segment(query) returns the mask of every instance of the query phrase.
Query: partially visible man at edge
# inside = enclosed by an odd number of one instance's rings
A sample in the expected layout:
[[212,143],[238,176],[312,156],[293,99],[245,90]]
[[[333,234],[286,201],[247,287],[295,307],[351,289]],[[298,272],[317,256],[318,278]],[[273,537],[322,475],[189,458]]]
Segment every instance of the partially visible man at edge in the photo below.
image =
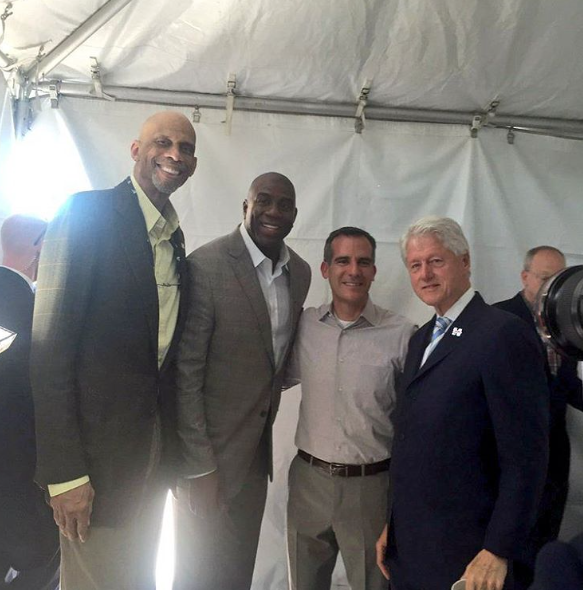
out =
[[168,481],[171,434],[174,429],[174,352],[184,319],[184,245],[177,215],[168,198],[187,181],[196,169],[194,128],[185,116],[176,112],[158,112],[146,120],[130,151],[135,164],[133,174],[113,189],[74,194],[49,226],[41,259],[33,328],[32,375],[37,435],[37,481],[49,491],[55,519],[61,531],[61,590],[142,590],[155,588],[154,570],[157,542]]
[[466,579],[466,590],[517,590],[513,574],[513,562],[521,556],[534,523],[546,474],[548,451],[549,394],[542,365],[540,347],[529,327],[516,317],[486,304],[470,284],[470,248],[461,228],[453,219],[429,216],[411,225],[401,240],[402,255],[415,293],[425,304],[435,308],[435,315],[411,338],[397,404],[391,472],[391,507],[388,523],[377,544],[377,559],[384,574],[391,579],[392,590],[445,590],[460,578]]
[[535,526],[530,536],[525,554],[516,567],[516,572],[524,581],[524,586],[528,586],[533,582],[535,561],[538,552],[547,542],[555,540],[558,536],[568,493],[570,458],[570,444],[566,426],[566,408],[567,404],[583,411],[582,384],[577,373],[577,361],[563,357],[556,352],[548,342],[543,342],[537,332],[534,308],[538,292],[546,280],[565,268],[566,263],[564,254],[555,247],[543,245],[531,249],[526,253],[521,274],[523,290],[510,299],[496,303],[495,306],[514,314],[526,321],[541,344],[543,354],[542,358],[549,385],[551,416],[549,439],[549,462],[547,478]]
[[292,229],[297,214],[295,188],[289,179],[282,174],[271,172],[260,175],[252,182],[243,205],[243,223],[231,233],[199,248],[188,256],[190,284],[189,311],[178,357],[178,430],[182,451],[181,473],[185,478],[178,487],[175,590],[247,590],[251,585],[266,494],[268,477],[272,476],[272,427],[279,406],[283,371],[310,282],[310,267],[283,241]]
[[39,218],[22,215],[13,215],[5,220],[0,231],[3,259],[0,268],[0,326],[16,333],[16,337],[9,349],[0,354],[0,444],[3,459],[0,463],[0,579],[13,578],[1,588],[20,590],[55,590],[58,586],[59,558],[59,543],[58,530],[52,518],[52,512],[45,502],[43,491],[33,482],[36,460],[33,408],[29,371],[30,348],[34,300],[34,290],[39,258],[47,223]]

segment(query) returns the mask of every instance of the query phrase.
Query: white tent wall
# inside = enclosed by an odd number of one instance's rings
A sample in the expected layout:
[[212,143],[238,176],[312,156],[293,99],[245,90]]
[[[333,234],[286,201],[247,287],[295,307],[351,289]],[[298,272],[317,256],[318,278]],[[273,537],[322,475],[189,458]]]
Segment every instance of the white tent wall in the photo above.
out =
[[48,55],[107,3],[103,0],[14,0],[13,15],[6,19],[6,35],[1,49],[31,74],[91,84],[90,57],[98,58],[105,85],[190,91],[214,94],[224,93],[230,72],[237,74],[237,93],[246,96],[353,103],[366,79],[373,79],[370,100],[377,105],[470,111],[485,109],[493,99],[500,99],[500,111],[506,114],[581,119],[580,97],[583,91],[580,63],[583,10],[580,0],[441,0],[433,3],[420,0],[340,0],[313,2],[286,0],[276,3],[264,0],[176,0],[171,3],[155,3],[148,0],[117,1],[120,12],[101,26],[72,53],[56,51],[61,59],[43,58],[38,72],[36,66],[40,46]]
[[[6,84],[4,78],[0,75],[0,172],[5,172],[8,165],[8,161],[14,142],[14,130],[10,95],[6,88]],[[8,196],[0,193],[0,224],[10,214]]]
[[[422,323],[432,314],[412,293],[398,250],[398,238],[410,222],[425,214],[448,215],[458,220],[466,231],[472,250],[473,283],[489,302],[509,297],[520,289],[519,275],[523,254],[529,247],[548,242],[566,252],[569,264],[583,263],[582,201],[583,169],[583,142],[517,133],[514,145],[508,145],[504,130],[482,129],[474,140],[466,127],[368,121],[362,136],[354,132],[354,120],[332,118],[235,112],[231,136],[225,133],[224,112],[203,109],[201,121],[197,124],[199,166],[193,178],[172,198],[180,214],[189,250],[232,230],[242,217],[242,202],[251,179],[263,172],[275,169],[289,176],[297,188],[298,217],[289,242],[313,267],[313,281],[307,304],[316,306],[328,298],[327,286],[318,271],[325,238],[331,230],[344,224],[365,227],[379,242],[377,261],[378,272],[372,293],[375,301]],[[160,106],[61,98],[58,110],[49,108],[48,100],[39,102],[39,110],[30,134],[40,133],[43,128],[59,133],[68,132],[76,146],[81,160],[57,159],[42,179],[46,186],[61,185],[82,162],[91,186],[102,189],[116,184],[132,170],[129,147],[144,119]],[[295,450],[293,444],[299,392],[298,388],[285,393],[276,425],[275,481],[270,490],[253,589],[283,590],[286,586],[284,527],[287,467]],[[569,530],[583,530],[583,480],[572,485]],[[574,470],[583,473],[583,436],[575,432]],[[8,210],[11,195],[0,192],[0,212]],[[335,579],[339,587],[346,583],[341,568]],[[30,178],[22,177],[21,189],[25,194]],[[30,176],[35,174],[36,161],[30,161]],[[48,153],[59,142],[45,145]],[[0,121],[7,118],[5,105]],[[190,116],[189,109],[177,109]]]

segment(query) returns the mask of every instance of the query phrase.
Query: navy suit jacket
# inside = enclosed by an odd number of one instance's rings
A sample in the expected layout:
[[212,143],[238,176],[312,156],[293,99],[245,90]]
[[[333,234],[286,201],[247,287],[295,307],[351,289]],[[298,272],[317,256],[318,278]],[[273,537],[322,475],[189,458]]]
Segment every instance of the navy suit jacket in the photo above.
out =
[[[445,590],[460,577],[471,560],[483,548],[510,560],[519,556],[533,524],[546,473],[548,450],[548,390],[540,356],[540,347],[530,329],[516,317],[489,306],[476,294],[420,369],[420,363],[433,329],[435,318],[422,327],[411,339],[397,404],[396,431],[391,464],[392,506],[387,555],[393,589],[402,590]],[[510,574],[506,588],[512,588]]]
[[535,580],[529,590],[580,590],[583,586],[583,534],[579,534],[568,543],[560,541],[555,541],[547,544],[540,552],[537,558]]
[[52,512],[44,500],[44,494],[33,482],[36,457],[32,398],[29,374],[29,360],[34,298],[31,288],[24,278],[8,268],[0,267],[0,326],[16,332],[17,336],[10,348],[0,355],[0,446],[2,453],[0,464],[0,563],[8,562],[14,569],[21,570],[39,567],[48,562],[58,550],[58,530],[52,518]]

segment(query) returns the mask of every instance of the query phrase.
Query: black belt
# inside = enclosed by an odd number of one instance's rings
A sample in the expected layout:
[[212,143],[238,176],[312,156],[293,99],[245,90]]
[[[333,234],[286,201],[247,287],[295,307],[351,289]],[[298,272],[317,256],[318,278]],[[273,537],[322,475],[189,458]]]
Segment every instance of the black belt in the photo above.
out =
[[369,464],[364,464],[360,465],[354,464],[350,464],[330,463],[323,460],[319,459],[300,449],[298,452],[298,456],[310,464],[321,468],[328,472],[331,476],[349,477],[374,475],[388,470],[390,465],[390,458],[382,461]]

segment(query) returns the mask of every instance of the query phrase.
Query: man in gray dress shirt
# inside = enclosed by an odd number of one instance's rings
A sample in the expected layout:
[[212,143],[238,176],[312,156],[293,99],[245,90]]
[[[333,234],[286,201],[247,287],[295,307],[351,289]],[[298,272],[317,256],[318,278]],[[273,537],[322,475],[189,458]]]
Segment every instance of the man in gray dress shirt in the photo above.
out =
[[395,401],[396,382],[402,370],[409,340],[414,330],[413,324],[403,317],[376,306],[368,295],[376,273],[375,260],[376,243],[371,235],[359,228],[344,227],[332,232],[326,241],[321,271],[331,288],[333,303],[305,310],[301,318],[289,373],[290,381],[302,383],[302,398],[296,438],[298,453],[290,466],[288,514],[288,549],[291,589],[296,590],[323,590],[330,587],[332,573],[340,550],[352,590],[377,590],[386,587],[386,582],[376,567],[375,544],[382,527],[378,523],[386,517],[387,488],[393,429],[390,417]]

